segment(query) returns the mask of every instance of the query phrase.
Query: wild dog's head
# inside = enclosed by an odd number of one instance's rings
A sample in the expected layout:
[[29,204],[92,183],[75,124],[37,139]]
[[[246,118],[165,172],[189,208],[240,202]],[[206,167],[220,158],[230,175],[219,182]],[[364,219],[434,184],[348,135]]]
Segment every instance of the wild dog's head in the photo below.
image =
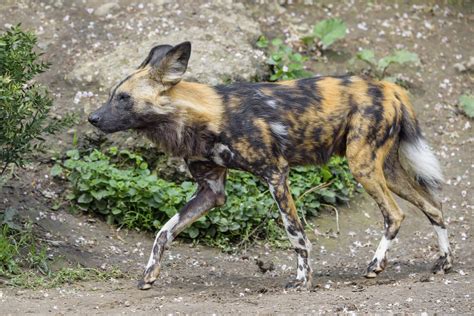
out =
[[175,110],[165,93],[181,80],[186,70],[191,51],[191,42],[184,42],[176,46],[164,45],[158,45],[151,50],[148,56],[142,63],[135,72],[125,78],[113,88],[107,102],[97,110],[89,115],[89,122],[104,132],[109,133],[131,129],[139,129],[145,127],[152,122],[156,123],[161,121],[172,120],[173,111]]

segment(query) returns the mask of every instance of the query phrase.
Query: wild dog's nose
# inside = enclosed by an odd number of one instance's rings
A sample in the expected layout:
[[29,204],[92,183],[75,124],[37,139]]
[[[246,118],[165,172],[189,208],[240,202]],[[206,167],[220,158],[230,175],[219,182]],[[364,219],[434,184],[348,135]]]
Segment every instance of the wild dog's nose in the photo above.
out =
[[99,115],[95,113],[91,113],[88,118],[88,120],[92,125],[96,125],[100,120],[100,116]]

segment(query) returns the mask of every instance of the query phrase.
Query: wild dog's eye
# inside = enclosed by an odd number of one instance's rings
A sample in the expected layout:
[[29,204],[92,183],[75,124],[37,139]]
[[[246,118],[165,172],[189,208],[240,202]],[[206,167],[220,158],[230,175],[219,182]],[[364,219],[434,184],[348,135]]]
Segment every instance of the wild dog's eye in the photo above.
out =
[[130,95],[126,93],[119,93],[117,96],[117,100],[120,101],[128,101],[130,99]]

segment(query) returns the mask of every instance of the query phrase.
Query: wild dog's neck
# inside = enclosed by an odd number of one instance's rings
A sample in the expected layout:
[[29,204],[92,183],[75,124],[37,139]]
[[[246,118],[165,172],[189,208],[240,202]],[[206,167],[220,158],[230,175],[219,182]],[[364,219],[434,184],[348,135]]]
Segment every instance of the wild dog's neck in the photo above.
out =
[[219,133],[223,110],[222,102],[220,97],[213,88],[207,85],[196,83],[182,81],[169,90],[168,94],[171,102],[180,113],[185,125],[206,125],[213,132]]
[[162,146],[164,150],[174,155],[187,158],[194,157],[205,157],[220,131],[220,125],[222,120],[223,110],[221,99],[211,87],[202,84],[187,82],[180,82],[168,91],[169,101],[175,109],[172,117],[156,125],[152,128],[148,128],[145,132],[150,139]]

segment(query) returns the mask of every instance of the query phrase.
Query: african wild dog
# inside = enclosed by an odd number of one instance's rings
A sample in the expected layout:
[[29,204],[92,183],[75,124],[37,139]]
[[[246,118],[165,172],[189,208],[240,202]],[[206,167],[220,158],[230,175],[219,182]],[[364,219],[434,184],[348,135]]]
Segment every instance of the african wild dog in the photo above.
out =
[[452,267],[452,258],[446,229],[437,192],[443,180],[438,161],[425,142],[413,109],[404,90],[395,84],[365,79],[356,76],[320,77],[274,83],[240,83],[213,87],[203,84],[182,81],[191,52],[191,43],[185,42],[176,46],[162,45],[154,47],[139,68],[114,87],[106,104],[89,116],[89,121],[104,132],[109,133],[130,129],[141,132],[172,155],[183,157],[198,185],[197,192],[181,211],[170,219],[158,232],[139,289],[149,289],[158,276],[164,248],[184,229],[215,206],[222,206],[226,202],[225,187],[227,168],[249,171],[267,182],[280,211],[287,234],[297,254],[297,276],[287,287],[310,287],[312,276],[309,256],[311,245],[299,220],[288,182],[289,167],[296,165],[325,163],[333,155],[345,155],[354,176],[374,199],[381,210],[384,218],[385,232],[365,275],[371,278],[383,271],[387,263],[386,253],[405,216],[393,198],[394,193],[414,204],[423,211],[433,225],[438,237],[440,256],[432,270],[436,273],[443,273]]

